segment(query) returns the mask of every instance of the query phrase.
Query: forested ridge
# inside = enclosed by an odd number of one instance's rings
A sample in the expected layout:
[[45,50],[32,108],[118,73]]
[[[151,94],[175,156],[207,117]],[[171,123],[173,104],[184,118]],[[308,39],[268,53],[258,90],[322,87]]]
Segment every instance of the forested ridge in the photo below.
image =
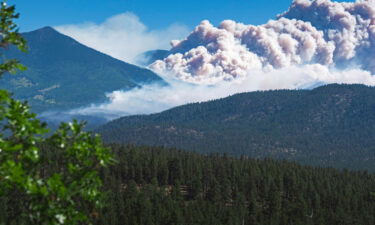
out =
[[[205,155],[173,149],[166,149],[159,147],[143,147],[111,145],[117,164],[102,170],[101,175],[104,185],[103,190],[106,194],[105,207],[98,211],[91,212],[89,206],[85,211],[96,217],[97,224],[106,225],[159,225],[179,224],[214,225],[254,225],[286,224],[305,225],[375,225],[375,175],[371,173],[304,166],[294,163],[269,159],[253,159],[246,157],[233,158],[226,155],[214,154]],[[4,220],[14,222],[6,225],[22,224],[21,218],[17,216],[22,208],[20,201],[28,196],[18,195],[15,189],[12,194],[0,199],[0,225]],[[43,155],[46,173],[59,169],[61,162],[59,149],[51,150],[51,146],[43,146]]]
[[107,143],[131,143],[137,145],[160,146],[171,147],[204,153],[216,152],[239,156],[245,155],[257,158],[271,157],[277,159],[286,159],[312,165],[331,167],[368,170],[375,171],[375,88],[362,85],[345,85],[333,84],[310,90],[283,90],[254,92],[239,94],[222,99],[207,102],[184,105],[157,114],[125,117],[113,121],[97,129]]
[[278,224],[283,225],[287,224],[304,225],[314,224],[325,225],[368,225],[375,224],[375,196],[370,193],[375,191],[375,175],[365,172],[358,172],[340,171],[333,169],[310,167],[284,161],[276,161],[269,159],[262,160],[250,159],[246,157],[234,158],[217,154],[204,155],[169,149],[148,147],[118,146],[114,145],[115,157],[118,161],[117,165],[103,172],[103,179],[109,194],[107,203],[108,207],[103,213],[102,224],[112,225],[119,224],[161,224],[165,225],[172,224],[238,225],[245,224]]

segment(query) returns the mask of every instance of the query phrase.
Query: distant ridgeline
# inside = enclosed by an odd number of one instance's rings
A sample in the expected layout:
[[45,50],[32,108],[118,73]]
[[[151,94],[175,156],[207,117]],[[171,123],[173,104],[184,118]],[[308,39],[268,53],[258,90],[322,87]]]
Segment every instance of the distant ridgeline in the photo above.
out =
[[28,70],[20,74],[14,76],[8,75],[0,80],[0,88],[9,90],[14,93],[16,98],[27,100],[32,105],[34,110],[38,112],[53,110],[70,109],[85,106],[92,103],[97,103],[104,102],[106,98],[105,94],[120,89],[129,89],[140,86],[143,84],[153,82],[164,82],[160,77],[151,71],[120,61],[81,44],[73,39],[58,32],[49,26],[38,30],[22,34],[28,42],[29,50],[27,54],[11,48],[5,52],[7,58],[15,58],[20,60],[24,65],[28,67]]
[[313,90],[285,90],[245,93],[218,100],[181,106],[156,114],[141,116],[132,116],[120,118],[97,129],[107,143],[132,143],[136,145],[161,146],[172,147],[204,153],[216,152],[239,156],[244,155],[257,158],[267,157],[297,161],[305,164],[329,167],[357,169],[375,171],[375,88],[359,85],[338,85],[334,84],[317,88]]

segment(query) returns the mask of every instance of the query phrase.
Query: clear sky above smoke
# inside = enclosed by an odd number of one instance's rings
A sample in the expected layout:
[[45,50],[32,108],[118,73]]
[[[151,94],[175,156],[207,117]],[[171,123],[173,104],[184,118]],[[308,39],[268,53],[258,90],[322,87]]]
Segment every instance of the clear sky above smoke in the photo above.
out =
[[195,27],[201,20],[208,19],[213,23],[217,24],[226,19],[230,19],[247,24],[262,24],[275,17],[275,15],[284,11],[290,6],[291,0],[191,0],[187,1],[165,0],[8,0],[9,4],[16,4],[18,10],[21,14],[21,18],[19,22],[23,31],[30,31],[47,25],[52,26],[80,23],[88,21],[96,23],[100,23],[111,16],[126,12],[131,12],[135,14],[151,29],[161,29],[175,23],[181,23],[186,25],[191,28]]

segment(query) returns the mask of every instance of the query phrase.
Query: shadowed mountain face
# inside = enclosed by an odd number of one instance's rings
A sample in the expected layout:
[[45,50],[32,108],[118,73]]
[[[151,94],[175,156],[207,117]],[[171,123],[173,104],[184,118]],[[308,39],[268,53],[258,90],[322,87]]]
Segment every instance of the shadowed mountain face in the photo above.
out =
[[157,60],[161,60],[167,57],[171,52],[167,50],[153,50],[149,51],[142,53],[136,57],[136,63],[142,66],[147,66],[151,64]]
[[49,26],[35,31],[22,34],[28,42],[29,49],[29,53],[23,53],[13,48],[6,51],[7,58],[18,58],[29,70],[14,76],[10,75],[5,76],[0,81],[0,88],[4,88],[13,92],[16,98],[28,100],[35,111],[40,112],[42,111],[68,109],[85,106],[91,103],[96,103],[106,101],[105,93],[121,89],[130,89],[141,85],[145,83],[156,82],[164,82],[159,76],[148,70],[120,61],[81,44],[73,39],[58,32]]
[[102,135],[106,142],[129,143],[143,145],[175,147],[205,153],[214,152],[227,153],[235,155],[246,155],[259,158],[268,157],[293,160],[308,164],[344,168],[375,170],[375,88],[358,85],[330,85],[310,90],[286,90],[248,93],[240,94],[219,100],[182,106],[157,114],[145,116],[133,116],[120,118],[101,127],[97,131]]

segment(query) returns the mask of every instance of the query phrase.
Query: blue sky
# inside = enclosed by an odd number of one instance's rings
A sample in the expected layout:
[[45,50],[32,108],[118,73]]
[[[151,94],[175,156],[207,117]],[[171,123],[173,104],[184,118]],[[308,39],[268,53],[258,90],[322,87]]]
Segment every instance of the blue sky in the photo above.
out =
[[90,21],[91,22],[99,23],[111,16],[125,12],[132,12],[141,18],[139,19],[151,29],[159,29],[167,26],[173,23],[180,23],[192,28],[205,18],[216,24],[225,19],[230,19],[248,24],[259,24],[264,23],[270,19],[274,18],[277,14],[287,10],[292,0],[191,0],[187,1],[165,0],[61,0],[8,0],[8,4],[17,4],[17,9],[21,14],[21,18],[18,22],[21,27],[22,31],[30,31],[45,26],[56,26],[66,24],[72,24]]

